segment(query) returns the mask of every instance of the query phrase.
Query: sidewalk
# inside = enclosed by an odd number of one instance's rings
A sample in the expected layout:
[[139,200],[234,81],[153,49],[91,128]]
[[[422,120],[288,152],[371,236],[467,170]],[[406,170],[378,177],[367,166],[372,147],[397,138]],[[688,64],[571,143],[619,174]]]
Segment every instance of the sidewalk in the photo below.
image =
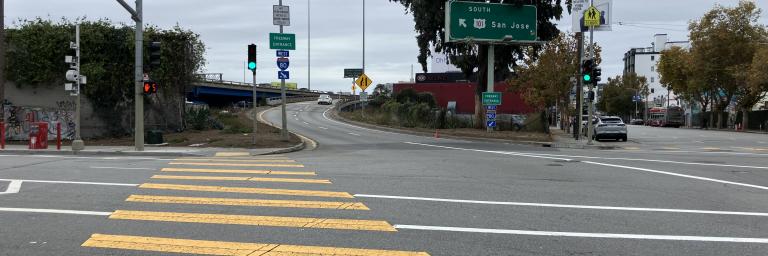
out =
[[554,142],[551,146],[555,148],[563,148],[586,149],[599,149],[603,150],[616,149],[621,147],[615,145],[611,145],[597,141],[593,141],[593,145],[587,145],[588,139],[583,137],[577,141],[573,136],[572,131],[564,131],[557,127],[550,127],[550,131],[552,135]]
[[144,151],[136,151],[133,146],[86,146],[85,150],[81,151],[76,154],[72,151],[70,146],[62,146],[60,150],[56,150],[55,145],[49,145],[49,149],[39,150],[31,150],[25,145],[6,145],[5,149],[0,149],[0,154],[7,154],[30,155],[38,154],[43,155],[72,155],[95,156],[212,156],[219,152],[235,151],[240,152],[248,152],[252,155],[262,155],[294,152],[293,147],[289,148],[273,148],[251,149],[227,148],[206,148],[184,147],[159,147],[145,146]]

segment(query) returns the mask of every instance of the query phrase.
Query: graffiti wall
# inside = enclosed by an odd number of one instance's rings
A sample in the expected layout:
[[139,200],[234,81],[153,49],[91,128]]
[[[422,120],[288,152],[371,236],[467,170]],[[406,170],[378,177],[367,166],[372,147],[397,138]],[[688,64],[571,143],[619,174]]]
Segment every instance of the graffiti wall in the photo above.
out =
[[38,107],[16,106],[12,104],[7,104],[4,109],[4,115],[7,121],[6,128],[6,139],[11,140],[28,140],[33,123],[40,122],[44,122],[48,123],[48,136],[49,140],[55,140],[57,132],[56,124],[60,122],[61,126],[62,139],[73,140],[75,133],[75,122],[74,115],[75,101],[57,101],[56,107],[50,108]]

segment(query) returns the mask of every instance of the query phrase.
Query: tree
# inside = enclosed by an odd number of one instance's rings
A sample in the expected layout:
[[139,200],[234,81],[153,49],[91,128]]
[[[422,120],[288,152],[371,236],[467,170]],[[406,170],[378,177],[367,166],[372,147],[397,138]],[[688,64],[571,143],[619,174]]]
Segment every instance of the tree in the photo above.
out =
[[[547,43],[536,52],[535,47],[529,47],[521,64],[515,68],[517,76],[506,81],[511,85],[510,90],[521,93],[524,100],[530,105],[543,110],[556,105],[561,114],[562,123],[570,112],[569,95],[573,86],[572,80],[579,71],[576,67],[580,66],[577,48],[577,42],[572,35],[561,33],[557,37]],[[596,62],[600,63],[600,54],[601,50],[596,44]]]
[[[435,52],[445,53],[453,64],[457,65],[468,78],[477,68],[478,85],[475,97],[476,126],[483,127],[482,116],[484,110],[480,104],[480,96],[487,83],[487,67],[486,62],[488,51],[488,45],[472,45],[451,43],[445,42],[445,0],[389,0],[402,4],[414,18],[417,35],[417,43],[420,50],[417,58],[425,73],[427,69],[427,59],[431,54],[430,48],[433,47]],[[562,0],[541,0],[533,2],[537,8],[537,34],[540,40],[548,41],[557,36],[559,31],[551,19],[560,19],[563,13]],[[495,67],[494,74],[500,77],[506,77],[510,74],[512,66],[525,55],[524,47],[508,45],[495,47]],[[474,2],[486,2],[516,5],[530,4],[531,1],[518,0],[506,1],[497,0],[485,1],[474,0]],[[571,0],[566,0],[570,10]]]
[[[696,73],[694,61],[691,51],[681,47],[675,46],[661,52],[661,56],[658,65],[658,71],[660,75],[660,83],[665,87],[672,91],[680,98],[687,102],[694,103],[698,103],[702,106],[702,110],[706,111],[710,103],[712,95],[710,86]],[[706,117],[701,114],[702,125],[704,125],[703,119]]]
[[636,109],[636,104],[632,100],[633,96],[647,94],[648,90],[648,84],[646,78],[642,76],[638,76],[634,73],[631,73],[624,76],[617,76],[611,79],[609,78],[607,83],[604,87],[600,100],[597,104],[597,108],[609,115],[613,115],[625,117],[632,116]]
[[737,95],[746,102],[739,104],[743,110],[750,99],[751,92],[744,91],[748,76],[739,71],[751,66],[753,56],[756,51],[756,43],[763,39],[765,34],[765,27],[758,23],[761,11],[753,1],[740,1],[737,7],[729,8],[717,5],[700,19],[689,24],[692,57],[694,62],[693,71],[699,78],[701,83],[709,86],[708,93],[717,100],[713,107],[718,113],[717,128],[721,128],[722,120],[722,113]]
[[746,106],[752,107],[765,97],[768,90],[768,47],[764,46],[757,50],[753,58],[747,74],[747,91],[752,92],[751,99],[746,99],[755,101],[753,102],[747,102],[743,107],[742,124],[746,129],[748,126],[748,116]]

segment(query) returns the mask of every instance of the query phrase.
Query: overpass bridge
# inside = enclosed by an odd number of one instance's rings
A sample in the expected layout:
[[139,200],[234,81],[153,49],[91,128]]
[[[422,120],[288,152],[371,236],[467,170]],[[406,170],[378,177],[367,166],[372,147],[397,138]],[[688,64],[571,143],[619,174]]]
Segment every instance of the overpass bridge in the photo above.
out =
[[[212,74],[199,74],[196,81],[192,82],[190,89],[187,93],[188,100],[196,102],[203,102],[213,106],[219,106],[230,105],[239,101],[251,102],[254,85],[250,83],[246,83],[223,80],[220,73]],[[263,83],[256,85],[256,94],[257,98],[260,103],[266,103],[268,98],[280,97],[281,93],[281,89],[270,84]],[[335,98],[347,98],[352,96],[344,96],[334,92],[326,91],[309,90],[303,88],[299,89],[286,89],[286,97],[317,97],[321,94],[328,94]]]

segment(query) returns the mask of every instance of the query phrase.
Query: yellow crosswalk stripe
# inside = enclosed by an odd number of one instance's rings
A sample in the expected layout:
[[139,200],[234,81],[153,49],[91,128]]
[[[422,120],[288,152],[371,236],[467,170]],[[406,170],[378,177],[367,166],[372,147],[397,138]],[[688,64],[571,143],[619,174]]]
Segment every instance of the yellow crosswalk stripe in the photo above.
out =
[[395,232],[398,231],[386,221],[378,220],[363,220],[341,219],[294,217],[268,216],[244,215],[210,214],[190,213],[117,210],[108,217],[112,219],[151,221],[193,223],[239,225],[262,226],[307,228],[330,229],[355,230]]
[[239,187],[207,186],[187,185],[144,183],[138,188],[151,189],[176,190],[189,191],[219,192],[232,193],[262,194],[277,195],[302,196],[319,197],[351,198],[355,198],[352,195],[346,192],[323,191],[303,190],[273,189],[263,188]]
[[170,162],[169,165],[187,165],[210,166],[221,166],[244,167],[278,167],[297,168],[301,168],[305,166],[301,164],[269,164],[247,163],[225,163],[203,162]]
[[178,161],[182,162],[185,161],[208,162],[227,162],[260,163],[295,163],[295,160],[285,159],[230,159],[226,158],[222,159],[208,158],[197,158],[193,159],[187,158],[178,158],[173,161]]
[[265,256],[316,256],[320,255],[337,256],[379,256],[383,255],[394,256],[430,256],[425,252],[363,249],[332,247],[309,246],[276,244],[248,243],[231,242],[200,240],[180,239],[157,237],[92,234],[90,238],[81,245],[85,247],[145,251],[173,253],[233,256],[252,255]]
[[205,169],[183,168],[164,168],[160,171],[169,172],[182,172],[205,173],[220,173],[243,174],[260,174],[283,175],[304,175],[313,176],[317,174],[315,172],[307,171],[284,171],[262,170],[245,170],[223,169]]
[[125,200],[131,202],[158,203],[175,204],[210,205],[240,206],[263,207],[298,208],[325,209],[350,210],[370,210],[367,206],[359,202],[340,202],[318,201],[275,200],[255,199],[216,198],[190,197],[166,196],[138,195],[131,195]]
[[250,156],[252,155],[248,152],[218,152],[214,154],[217,157],[237,157],[246,156]]
[[155,179],[167,179],[190,180],[202,180],[225,181],[245,181],[268,182],[274,182],[297,183],[302,183],[325,184],[331,184],[331,181],[326,179],[304,179],[282,178],[274,178],[252,177],[244,177],[222,176],[187,176],[165,175],[155,175],[150,178]]

